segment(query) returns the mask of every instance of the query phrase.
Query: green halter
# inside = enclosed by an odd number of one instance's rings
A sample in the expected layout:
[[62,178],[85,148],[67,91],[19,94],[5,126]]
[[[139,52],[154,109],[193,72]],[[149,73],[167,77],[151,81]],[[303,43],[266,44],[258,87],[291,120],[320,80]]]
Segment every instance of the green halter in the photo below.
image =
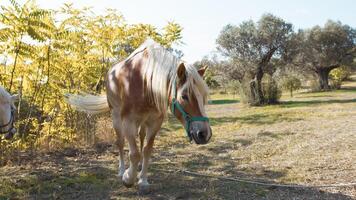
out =
[[205,121],[209,122],[209,118],[208,117],[198,116],[191,116],[186,112],[185,111],[182,106],[177,100],[176,81],[176,77],[174,81],[172,84],[172,98],[171,111],[174,116],[175,110],[176,107],[178,110],[182,115],[184,120],[185,120],[185,124],[184,129],[185,127],[186,134],[190,141],[192,140],[192,136],[189,130],[192,122],[197,121]]

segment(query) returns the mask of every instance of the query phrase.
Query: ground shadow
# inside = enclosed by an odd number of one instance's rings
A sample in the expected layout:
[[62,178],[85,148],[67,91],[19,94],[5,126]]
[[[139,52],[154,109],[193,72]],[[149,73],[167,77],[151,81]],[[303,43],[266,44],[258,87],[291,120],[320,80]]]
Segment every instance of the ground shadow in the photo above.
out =
[[[0,199],[110,199],[112,190],[120,186],[115,176],[116,171],[106,167],[110,163],[104,162],[100,162],[94,159],[90,159],[86,157],[82,157],[78,154],[61,154],[58,152],[52,152],[46,156],[44,155],[36,155],[44,157],[40,159],[33,158],[34,160],[30,163],[31,169],[23,170],[20,176],[15,174],[7,176],[1,175],[2,182],[0,184]],[[95,152],[90,152],[90,154],[95,154]],[[74,157],[77,159],[69,159]]]
[[349,92],[356,93],[356,87],[349,86],[345,86],[340,89],[335,91],[340,92]]
[[354,86],[342,86],[342,88],[338,89],[322,91],[305,91],[297,93],[299,94],[303,94],[303,96],[294,97],[297,98],[313,98],[328,97],[332,97],[336,96],[331,94],[344,93],[356,93],[356,87]]
[[[351,197],[338,193],[331,193],[310,188],[283,188],[263,186],[232,181],[221,180],[214,178],[208,178],[175,172],[177,165],[172,163],[165,165],[161,165],[152,163],[150,171],[150,181],[152,185],[152,189],[150,193],[146,195],[139,195],[137,191],[137,185],[129,189],[123,186],[121,182],[116,175],[116,170],[110,169],[108,161],[82,159],[84,158],[76,154],[77,159],[67,159],[67,156],[59,157],[56,155],[53,160],[46,161],[49,168],[42,167],[38,169],[34,167],[31,172],[24,176],[13,175],[13,179],[10,182],[16,190],[8,192],[3,188],[4,180],[0,186],[0,199],[84,199],[88,200],[95,199],[289,199],[293,196],[293,199],[332,199],[351,200]],[[199,153],[189,152],[187,160],[182,162],[182,167],[192,171],[207,171],[203,173],[216,174],[221,173],[226,177],[245,178],[257,180],[261,182],[276,183],[274,179],[282,177],[286,175],[284,171],[273,171],[262,167],[257,169],[235,170],[238,162],[233,161],[232,157],[218,157]],[[217,169],[214,162],[221,162]],[[159,159],[165,159],[166,156],[160,155]],[[243,141],[242,143],[248,145],[250,142]],[[56,165],[56,170],[51,168]]]
[[256,114],[253,114],[245,116],[237,117],[226,117],[210,118],[210,122],[212,126],[221,124],[226,123],[238,122],[242,124],[251,124],[260,125],[271,124],[284,121],[288,121],[289,122],[302,120],[302,118],[286,116],[281,113],[271,113],[265,114],[260,113]]
[[356,101],[356,99],[333,99],[329,100],[319,100],[301,101],[284,101],[280,102],[279,106],[285,108],[303,107],[319,105],[325,104],[342,103],[355,103]]
[[[271,186],[261,186],[247,183],[232,181],[221,180],[214,178],[209,178],[193,175],[186,174],[179,172],[162,173],[162,171],[176,166],[167,166],[160,170],[159,166],[153,165],[151,179],[152,183],[156,185],[151,193],[145,196],[151,199],[289,199],[293,196],[293,199],[332,199],[351,200],[352,198],[346,195],[330,193],[313,188],[282,188]],[[220,161],[222,166],[216,169],[213,163],[218,161],[207,155],[197,154],[199,155],[190,156],[188,161],[182,163],[184,168],[193,171],[209,171],[205,173],[211,174],[224,172],[224,177],[231,177],[256,180],[260,182],[275,184],[273,180],[287,175],[284,171],[275,171],[264,168],[249,170],[235,171],[236,163],[227,157]],[[131,197],[132,193],[122,194],[126,197]]]
[[211,100],[210,99],[209,104],[214,105],[219,105],[228,104],[239,103],[239,100],[229,99],[221,99],[217,100]]
[[306,96],[298,96],[293,98],[304,98],[302,99],[307,98],[320,98],[329,97],[333,97],[335,96],[324,94],[326,95],[314,95],[308,96],[310,95]]
[[282,134],[275,133],[268,131],[262,131],[257,134],[257,135],[261,137],[268,137],[276,139],[278,139],[284,136],[293,135],[296,133],[292,132],[285,132]]

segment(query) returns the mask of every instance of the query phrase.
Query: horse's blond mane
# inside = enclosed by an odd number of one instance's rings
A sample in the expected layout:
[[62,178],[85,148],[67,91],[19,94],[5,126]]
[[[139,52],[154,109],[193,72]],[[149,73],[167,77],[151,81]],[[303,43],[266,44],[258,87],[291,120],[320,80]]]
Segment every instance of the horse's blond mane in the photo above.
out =
[[[148,59],[144,68],[143,77],[147,85],[147,95],[152,99],[156,106],[158,110],[165,114],[167,113],[169,93],[170,88],[172,88],[173,81],[175,80],[178,65],[183,62],[166,49],[157,43],[152,40],[148,40],[144,43],[127,58],[128,59],[135,55],[139,52],[144,50],[147,51]],[[197,98],[199,105],[201,111],[204,111],[203,107],[207,100],[208,92],[208,88],[204,81],[194,67],[184,62],[186,68],[187,80],[185,84],[177,93],[179,95],[183,89],[187,88],[190,96],[194,94]]]

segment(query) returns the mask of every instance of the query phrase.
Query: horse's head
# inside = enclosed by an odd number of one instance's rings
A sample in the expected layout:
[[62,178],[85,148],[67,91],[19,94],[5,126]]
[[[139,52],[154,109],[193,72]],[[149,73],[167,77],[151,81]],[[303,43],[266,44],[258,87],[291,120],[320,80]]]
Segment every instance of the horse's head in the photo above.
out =
[[18,95],[12,95],[12,96],[9,94],[4,90],[3,94],[0,94],[0,134],[4,134],[5,135],[5,139],[11,139],[16,132],[16,130],[14,126],[14,112],[16,109],[14,102],[18,99]]
[[204,110],[204,106],[207,101],[208,89],[202,78],[205,72],[205,68],[198,70],[191,66],[187,66],[186,67],[184,63],[180,63],[177,69],[177,75],[175,79],[172,83],[171,96],[171,103],[170,107],[172,112],[184,126],[187,134],[191,141],[192,139],[198,144],[206,144],[210,139],[212,135],[212,131],[209,122],[209,120]]

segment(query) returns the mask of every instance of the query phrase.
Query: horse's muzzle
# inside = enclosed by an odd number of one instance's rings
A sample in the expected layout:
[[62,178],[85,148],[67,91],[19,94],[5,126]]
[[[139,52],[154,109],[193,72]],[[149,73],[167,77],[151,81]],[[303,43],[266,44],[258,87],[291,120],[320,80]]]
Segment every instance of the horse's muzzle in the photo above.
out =
[[203,131],[199,130],[195,131],[191,131],[190,134],[196,144],[207,144],[209,141],[211,137],[212,133],[211,129],[210,128],[210,133],[209,135],[208,131]]

